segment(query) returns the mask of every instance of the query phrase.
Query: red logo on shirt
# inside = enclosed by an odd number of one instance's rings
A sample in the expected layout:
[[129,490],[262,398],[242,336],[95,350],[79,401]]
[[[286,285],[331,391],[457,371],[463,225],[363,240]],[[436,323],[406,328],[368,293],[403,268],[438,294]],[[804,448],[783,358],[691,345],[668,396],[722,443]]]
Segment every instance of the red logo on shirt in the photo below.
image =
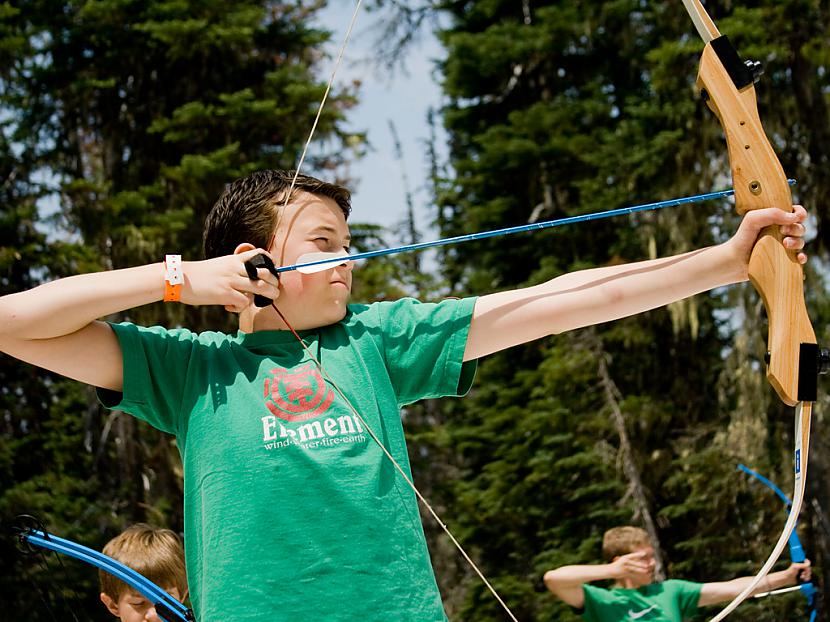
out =
[[272,377],[266,378],[264,384],[264,396],[266,405],[273,415],[286,421],[301,421],[319,416],[328,410],[334,399],[334,392],[328,388],[319,372],[313,364],[309,363],[301,367],[293,370],[278,367],[271,370]]

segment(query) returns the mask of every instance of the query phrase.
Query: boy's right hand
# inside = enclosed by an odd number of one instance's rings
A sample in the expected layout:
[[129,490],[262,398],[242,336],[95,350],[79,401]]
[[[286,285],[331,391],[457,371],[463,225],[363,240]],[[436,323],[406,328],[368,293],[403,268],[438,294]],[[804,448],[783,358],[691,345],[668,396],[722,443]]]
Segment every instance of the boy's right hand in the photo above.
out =
[[618,580],[629,578],[635,575],[641,575],[650,573],[652,569],[650,561],[646,561],[647,553],[644,551],[635,551],[635,552],[620,556],[610,564],[611,578]]
[[239,253],[206,260],[183,262],[182,267],[184,278],[180,302],[194,306],[207,305],[221,305],[228,311],[239,313],[252,304],[254,295],[258,294],[274,300],[279,297],[279,283],[276,277],[264,268],[257,269],[258,281],[250,279],[244,264],[255,255],[268,252],[262,249],[253,249]]

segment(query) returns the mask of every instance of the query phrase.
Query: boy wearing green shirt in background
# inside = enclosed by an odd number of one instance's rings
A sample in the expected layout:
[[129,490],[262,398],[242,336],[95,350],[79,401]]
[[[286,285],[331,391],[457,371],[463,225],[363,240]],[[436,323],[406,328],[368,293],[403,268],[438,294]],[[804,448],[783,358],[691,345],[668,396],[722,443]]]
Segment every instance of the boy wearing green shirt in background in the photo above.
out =
[[[422,398],[464,394],[470,388],[477,358],[545,336],[642,312],[713,288],[746,280],[748,257],[763,226],[779,225],[784,245],[803,263],[804,209],[797,205],[791,214],[776,207],[748,212],[734,237],[720,245],[676,256],[567,274],[537,286],[427,305],[411,299],[349,306],[353,266],[348,262],[310,275],[290,270],[278,279],[266,269],[245,265],[264,253],[278,266],[295,264],[305,254],[345,252],[349,246],[350,194],[345,188],[300,175],[292,187],[293,171],[261,171],[229,184],[205,221],[205,261],[183,261],[172,255],[167,262],[67,278],[0,298],[0,351],[99,388],[101,400],[176,436],[184,467],[185,549],[191,598],[198,621],[386,620],[424,622],[446,619],[427,550],[415,495],[389,458],[411,479],[399,408]],[[219,305],[240,316],[236,334],[106,323],[98,319],[164,298],[192,305]],[[253,304],[254,294],[275,300],[261,309]]]
[[[724,582],[702,583],[679,580],[654,581],[655,562],[654,553],[647,532],[637,527],[624,526],[611,529],[604,534],[602,553],[607,563],[599,565],[575,565],[563,566],[545,573],[544,582],[548,589],[569,605],[579,611],[584,619],[590,622],[680,622],[693,616],[699,607],[731,601],[743,590],[754,577],[743,577]],[[798,580],[809,581],[811,576],[810,561],[794,563],[786,570],[769,574],[754,593],[770,591],[795,584]],[[614,580],[613,588],[608,589],[592,586],[591,581]]]

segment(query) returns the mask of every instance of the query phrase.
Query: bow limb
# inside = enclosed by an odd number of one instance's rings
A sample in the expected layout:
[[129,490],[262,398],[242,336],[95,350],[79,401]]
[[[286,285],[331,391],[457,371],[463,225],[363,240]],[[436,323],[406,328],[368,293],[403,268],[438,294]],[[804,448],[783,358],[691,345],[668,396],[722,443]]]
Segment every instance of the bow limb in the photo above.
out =
[[[817,591],[811,580],[800,584],[794,588],[786,588],[767,593],[770,595],[798,589],[806,599],[810,612],[809,622],[814,622],[817,615],[816,598]],[[779,487],[766,477],[740,463],[738,468],[753,477],[772,490],[782,501],[789,512],[793,502]],[[797,532],[797,529],[793,529],[788,542],[791,562],[796,563],[804,562],[807,558]],[[755,598],[763,596],[763,594],[757,594]]]
[[152,602],[158,616],[166,622],[193,622],[195,618],[192,610],[188,608],[154,583],[139,573],[118,561],[104,554],[69,540],[57,537],[41,529],[21,529],[19,536],[20,541],[31,547],[41,548],[72,557],[109,573],[126,584]]
[[[765,304],[769,324],[767,361],[767,378],[784,403],[796,407],[795,426],[794,475],[795,485],[793,501],[785,527],[770,556],[748,587],[711,621],[720,622],[751,594],[777,561],[795,527],[803,501],[809,443],[812,403],[815,399],[818,370],[818,348],[804,298],[802,268],[797,259],[797,251],[785,249],[781,243],[782,235],[778,227],[768,227],[762,231],[750,257],[749,277]],[[761,74],[760,63],[742,62],[727,37],[721,35],[699,0],[681,0],[706,45],[701,59],[697,82],[709,107],[719,119],[725,135],[735,190],[736,209],[741,214],[756,209],[772,207],[792,211],[792,198],[783,169],[765,133],[758,113],[754,83]]]

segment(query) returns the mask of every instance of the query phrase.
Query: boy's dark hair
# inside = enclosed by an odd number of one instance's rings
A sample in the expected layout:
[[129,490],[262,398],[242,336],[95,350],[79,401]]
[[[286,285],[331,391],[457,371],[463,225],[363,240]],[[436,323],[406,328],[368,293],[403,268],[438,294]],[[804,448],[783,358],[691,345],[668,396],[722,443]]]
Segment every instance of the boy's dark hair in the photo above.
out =
[[[266,248],[278,224],[280,207],[286,203],[286,196],[296,172],[270,169],[255,172],[228,184],[208,215],[204,226],[204,254],[208,259],[233,253],[240,243],[247,242],[259,248]],[[351,210],[350,191],[336,184],[324,182],[310,176],[301,174],[297,177],[290,199],[294,198],[298,191],[331,198],[336,202],[347,219]]]
[[650,540],[647,532],[641,528],[630,526],[622,526],[607,530],[604,535],[602,548],[603,558],[606,562],[611,562],[616,557],[632,553],[636,548],[651,546]]

